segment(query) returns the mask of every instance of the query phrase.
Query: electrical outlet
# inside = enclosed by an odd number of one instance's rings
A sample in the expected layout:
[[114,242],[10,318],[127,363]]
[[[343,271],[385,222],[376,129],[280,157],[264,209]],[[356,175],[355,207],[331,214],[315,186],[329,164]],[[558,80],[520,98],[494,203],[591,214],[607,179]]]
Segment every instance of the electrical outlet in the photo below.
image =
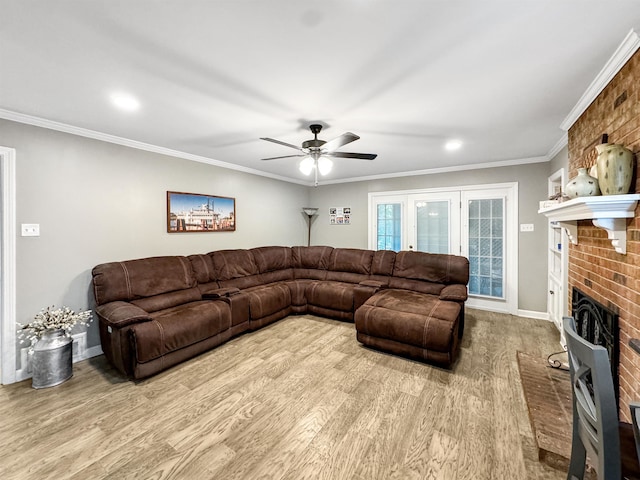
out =
[[40,236],[40,233],[39,224],[21,224],[21,236],[25,237],[32,236]]
[[533,232],[534,230],[534,224],[520,224],[520,231],[523,232]]

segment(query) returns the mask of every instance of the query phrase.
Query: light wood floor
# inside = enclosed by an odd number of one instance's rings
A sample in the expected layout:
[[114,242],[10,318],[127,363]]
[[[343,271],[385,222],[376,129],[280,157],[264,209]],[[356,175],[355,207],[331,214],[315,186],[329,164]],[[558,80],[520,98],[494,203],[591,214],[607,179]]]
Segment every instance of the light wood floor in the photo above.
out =
[[356,342],[354,325],[310,316],[291,317],[258,331],[241,336],[216,349],[159,375],[138,383],[121,379],[100,356],[74,365],[74,377],[63,385],[43,390],[30,389],[30,381],[0,387],[0,477],[4,479],[205,479],[476,479],[565,479],[567,474],[538,463],[516,363],[516,350],[543,356],[559,349],[558,334],[551,323],[468,309],[467,325],[460,359],[452,372],[368,349]]

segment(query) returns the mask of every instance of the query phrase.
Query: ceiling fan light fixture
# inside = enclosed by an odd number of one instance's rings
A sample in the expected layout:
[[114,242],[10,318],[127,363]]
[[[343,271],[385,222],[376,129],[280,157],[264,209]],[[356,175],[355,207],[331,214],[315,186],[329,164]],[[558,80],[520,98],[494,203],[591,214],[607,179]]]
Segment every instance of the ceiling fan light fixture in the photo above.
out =
[[327,175],[332,169],[333,163],[329,158],[322,156],[318,159],[318,170],[321,175]]
[[303,174],[307,176],[310,175],[313,170],[314,166],[314,159],[309,156],[307,156],[301,161],[299,165],[299,169]]

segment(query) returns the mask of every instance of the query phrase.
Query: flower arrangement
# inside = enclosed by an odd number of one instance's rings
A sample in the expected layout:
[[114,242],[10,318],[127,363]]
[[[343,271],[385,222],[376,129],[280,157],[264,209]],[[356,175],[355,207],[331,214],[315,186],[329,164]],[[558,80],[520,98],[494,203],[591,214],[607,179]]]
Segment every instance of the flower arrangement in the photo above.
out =
[[55,305],[41,310],[34,318],[33,322],[26,324],[17,323],[21,330],[18,335],[21,345],[28,339],[30,342],[29,353],[33,353],[34,347],[37,342],[47,330],[63,329],[68,336],[74,326],[78,324],[88,326],[92,320],[92,312],[89,310],[77,313],[65,306],[55,309]]

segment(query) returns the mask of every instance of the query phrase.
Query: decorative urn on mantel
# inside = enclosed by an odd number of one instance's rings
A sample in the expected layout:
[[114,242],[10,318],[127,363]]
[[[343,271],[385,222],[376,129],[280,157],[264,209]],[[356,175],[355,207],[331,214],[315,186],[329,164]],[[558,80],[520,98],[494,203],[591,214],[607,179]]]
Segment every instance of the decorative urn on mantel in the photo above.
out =
[[594,178],[588,173],[586,168],[578,168],[578,172],[577,176],[570,180],[565,187],[565,192],[568,197],[573,198],[589,196],[596,196],[600,195],[600,191],[598,179]]
[[617,195],[629,193],[630,188],[634,171],[634,155],[632,151],[621,145],[610,143],[605,143],[595,146],[598,153],[596,164],[597,170],[597,176],[602,195]]

